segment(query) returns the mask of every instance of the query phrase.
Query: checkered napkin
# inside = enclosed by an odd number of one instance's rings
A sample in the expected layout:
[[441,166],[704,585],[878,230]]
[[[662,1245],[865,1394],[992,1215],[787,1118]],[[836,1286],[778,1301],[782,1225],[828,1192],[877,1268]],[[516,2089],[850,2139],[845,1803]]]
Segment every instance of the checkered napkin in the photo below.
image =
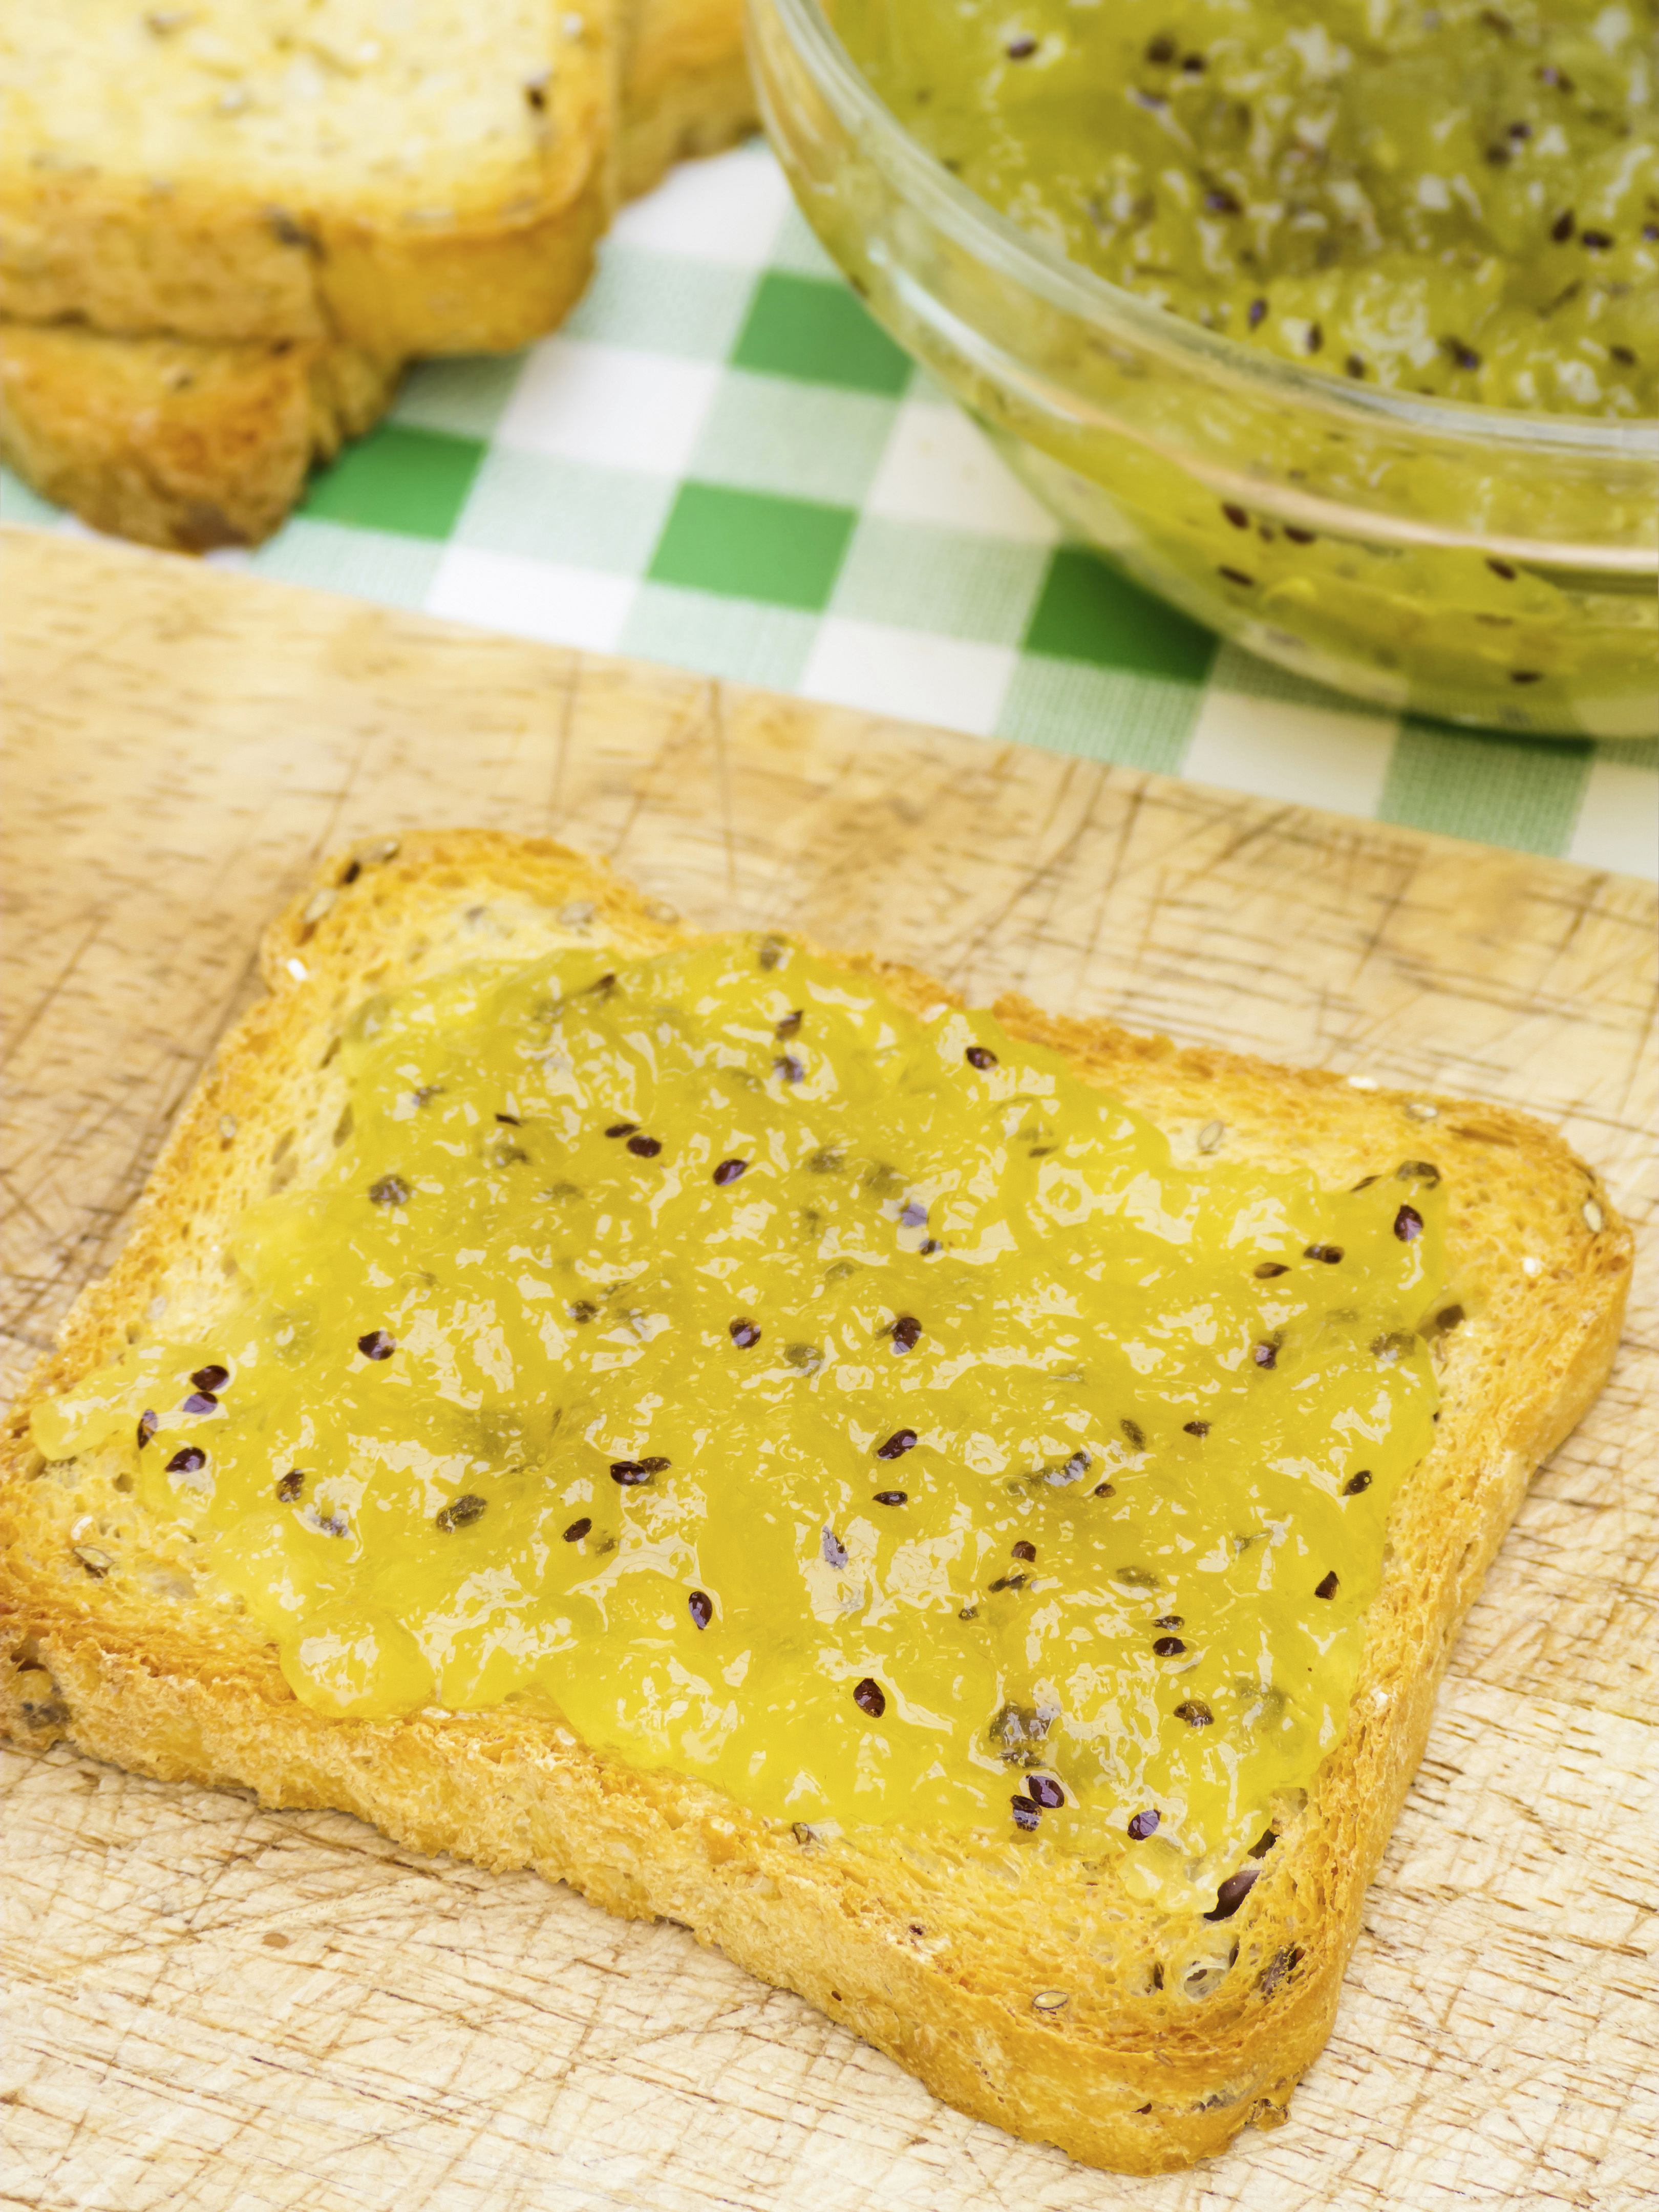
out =
[[[1659,746],[1466,732],[1370,709],[1278,671],[1224,643],[1070,544],[946,398],[872,321],[800,220],[770,155],[754,145],[680,171],[617,222],[590,294],[559,333],[518,356],[434,362],[413,371],[389,420],[316,478],[303,507],[266,547],[213,561],[556,641],[679,664],[824,700],[1629,872],[1659,875]],[[74,528],[10,480],[3,502],[12,515]]]

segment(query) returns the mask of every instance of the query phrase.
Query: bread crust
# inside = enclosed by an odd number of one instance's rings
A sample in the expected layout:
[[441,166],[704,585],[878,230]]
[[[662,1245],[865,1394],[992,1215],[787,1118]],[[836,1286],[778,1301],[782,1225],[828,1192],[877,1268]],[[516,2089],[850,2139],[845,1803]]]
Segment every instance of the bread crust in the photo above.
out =
[[73,510],[93,527],[143,543],[190,552],[261,541],[276,529],[302,495],[309,469],[372,427],[391,400],[401,372],[400,359],[333,343],[204,344],[173,338],[118,339],[78,326],[0,323],[0,456],[44,496]]
[[[1401,1488],[1388,1521],[1389,1565],[1370,1617],[1348,1728],[1231,1922],[1135,1907],[1101,1872],[1036,1845],[864,1830],[806,1842],[702,1785],[592,1754],[556,1718],[506,1711],[380,1723],[326,1719],[299,1705],[245,1618],[210,1595],[159,1595],[156,1572],[202,1582],[201,1565],[143,1528],[94,1470],[46,1468],[27,1438],[28,1405],[112,1356],[139,1332],[162,1285],[178,1313],[211,1310],[224,1232],[273,1176],[321,1164],[344,1095],[323,1062],[342,1018],[361,996],[480,953],[530,957],[562,942],[605,943],[629,957],[692,939],[599,866],[549,842],[460,830],[408,836],[336,859],[266,933],[262,965],[271,994],[231,1032],[178,1122],[110,1275],[83,1294],[6,1425],[0,1466],[0,1722],[37,1745],[68,1734],[84,1751],[160,1778],[252,1787],[268,1804],[342,1807],[416,1849],[453,1850],[489,1868],[534,1867],[624,1916],[666,1915],[855,2029],[962,2110],[1098,2165],[1150,2174],[1215,2154],[1249,2121],[1270,2126],[1328,2035],[1365,1893],[1423,1747],[1451,1642],[1536,1465],[1582,1416],[1612,1363],[1632,1246],[1596,1177],[1552,1132],[1509,1109],[1359,1090],[1340,1078],[1042,1013],[1018,998],[995,1008],[1012,1033],[1065,1051],[1078,1071],[1153,1115],[1183,1157],[1203,1123],[1224,1118],[1228,1147],[1267,1166],[1297,1163],[1335,1183],[1431,1149],[1446,1182],[1450,1260],[1469,1318],[1441,1342],[1443,1415],[1434,1449]],[[907,969],[865,957],[850,962],[916,1007],[956,995]],[[94,1575],[70,1547],[70,1530],[92,1514],[111,1567]],[[1059,1990],[1064,2008],[1034,2009],[1037,1992]]]

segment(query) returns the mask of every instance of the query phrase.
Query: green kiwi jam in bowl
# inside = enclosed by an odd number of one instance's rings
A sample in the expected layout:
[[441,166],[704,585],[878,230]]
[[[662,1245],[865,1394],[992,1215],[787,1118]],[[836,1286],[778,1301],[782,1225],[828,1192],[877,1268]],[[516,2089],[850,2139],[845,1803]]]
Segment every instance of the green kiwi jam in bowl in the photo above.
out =
[[750,0],[750,50],[768,131],[809,222],[879,320],[969,410],[1067,531],[1202,623],[1302,677],[1396,709],[1526,733],[1638,739],[1659,732],[1659,120],[1652,1],[1531,0],[1498,9],[1451,0],[836,0],[834,25],[816,0]]

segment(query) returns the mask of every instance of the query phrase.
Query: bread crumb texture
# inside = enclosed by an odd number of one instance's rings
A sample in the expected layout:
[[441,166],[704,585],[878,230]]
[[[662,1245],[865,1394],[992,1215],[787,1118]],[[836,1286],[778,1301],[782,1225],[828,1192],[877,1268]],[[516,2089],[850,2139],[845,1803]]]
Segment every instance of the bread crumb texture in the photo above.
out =
[[[628,958],[694,940],[602,867],[549,842],[456,831],[375,841],[336,859],[270,928],[263,957],[270,995],[233,1031],[178,1123],[110,1276],[84,1294],[6,1425],[0,1478],[4,1725],[37,1746],[68,1735],[86,1752],[152,1776],[252,1788],[268,1806],[340,1807],[422,1851],[451,1850],[491,1869],[535,1868],[625,1917],[666,1915],[864,2035],[960,2109],[1097,2165],[1149,2174],[1217,2154],[1246,2123],[1271,2127],[1328,2035],[1365,1893],[1422,1748],[1449,1644],[1534,1468],[1577,1420],[1609,1367],[1623,1308],[1631,1239],[1595,1176],[1549,1130],[1509,1109],[1352,1090],[1338,1078],[1050,1015],[1012,997],[994,1009],[1013,1034],[1049,1045],[1187,1145],[1278,1166],[1298,1163],[1339,1188],[1431,1148],[1449,1194],[1449,1249],[1464,1312],[1434,1338],[1443,1408],[1436,1443],[1393,1505],[1384,1582],[1369,1617],[1350,1724],[1304,1802],[1283,1806],[1279,1840],[1236,1914],[1218,1922],[1137,1904],[1098,1866],[998,1841],[766,1821],[706,1787],[593,1755],[555,1717],[428,1710],[399,1723],[328,1720],[299,1705],[199,1547],[139,1513],[115,1452],[48,1465],[28,1441],[29,1407],[155,1332],[209,1324],[234,1291],[224,1268],[228,1233],[246,1204],[319,1172],[347,1103],[333,1054],[342,1024],[362,999],[478,955],[531,957],[563,944],[605,945]],[[917,1011],[956,996],[902,965],[853,959]]]

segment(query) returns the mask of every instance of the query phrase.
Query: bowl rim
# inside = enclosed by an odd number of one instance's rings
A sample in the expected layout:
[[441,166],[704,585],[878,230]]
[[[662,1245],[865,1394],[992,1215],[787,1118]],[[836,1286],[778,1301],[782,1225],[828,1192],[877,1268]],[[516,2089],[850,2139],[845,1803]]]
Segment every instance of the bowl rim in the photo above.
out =
[[1574,460],[1659,464],[1659,416],[1608,418],[1501,408],[1469,401],[1435,399],[1347,380],[1267,354],[1161,308],[1069,258],[995,209],[945,167],[902,124],[857,68],[818,0],[747,0],[751,15],[769,6],[781,21],[845,128],[875,145],[879,158],[899,175],[906,197],[921,202],[933,219],[970,252],[1066,313],[1095,324],[1128,329],[1149,349],[1182,359],[1273,403],[1314,409],[1374,431],[1382,426],[1465,447]]

